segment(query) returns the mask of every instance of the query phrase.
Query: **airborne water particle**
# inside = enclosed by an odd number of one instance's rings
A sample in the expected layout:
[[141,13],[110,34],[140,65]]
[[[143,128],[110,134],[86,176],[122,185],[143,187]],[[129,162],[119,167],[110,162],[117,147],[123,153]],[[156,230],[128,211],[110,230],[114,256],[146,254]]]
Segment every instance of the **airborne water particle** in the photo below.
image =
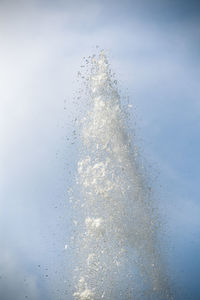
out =
[[[107,300],[142,299],[166,300],[171,299],[168,281],[157,237],[160,233],[160,222],[155,205],[156,201],[152,197],[144,162],[141,160],[140,149],[130,135],[130,131],[127,125],[127,113],[122,109],[121,100],[117,87],[117,80],[112,79],[115,75],[111,71],[104,51],[100,51],[98,58],[89,57],[90,65],[90,71],[89,82],[86,86],[87,95],[91,105],[87,113],[80,122],[81,134],[80,158],[78,163],[77,188],[80,192],[80,199],[74,199],[78,217],[74,225],[74,231],[70,242],[74,243],[76,262],[73,277],[75,282],[73,295],[75,300],[98,300],[102,298]],[[133,107],[129,103],[128,108]]]

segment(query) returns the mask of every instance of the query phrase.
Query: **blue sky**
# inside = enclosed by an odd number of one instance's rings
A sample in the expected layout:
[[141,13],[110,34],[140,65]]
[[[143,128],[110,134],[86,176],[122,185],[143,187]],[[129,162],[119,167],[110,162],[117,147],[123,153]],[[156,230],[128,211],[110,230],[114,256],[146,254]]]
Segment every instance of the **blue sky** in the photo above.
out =
[[198,1],[126,1],[32,1],[2,1],[0,3],[0,59],[1,63],[0,76],[0,94],[1,146],[0,153],[2,160],[0,210],[0,236],[1,240],[0,259],[0,298],[6,300],[17,299],[58,299],[58,295],[63,299],[68,299],[65,290],[70,268],[64,246],[70,231],[71,216],[68,200],[67,190],[73,182],[77,157],[77,143],[73,144],[74,138],[73,133],[74,119],[84,111],[84,103],[77,104],[73,99],[78,88],[77,75],[84,56],[93,55],[97,44],[109,54],[111,65],[120,83],[122,94],[128,94],[131,103],[137,109],[131,115],[136,118],[139,138],[142,138],[141,147],[148,162],[154,166],[158,174],[157,191],[162,209],[163,219],[167,221],[167,229],[169,265],[173,284],[178,291],[177,299],[200,299],[200,290],[198,279],[200,275],[200,202],[199,198],[200,108],[199,63],[200,43],[200,5]]

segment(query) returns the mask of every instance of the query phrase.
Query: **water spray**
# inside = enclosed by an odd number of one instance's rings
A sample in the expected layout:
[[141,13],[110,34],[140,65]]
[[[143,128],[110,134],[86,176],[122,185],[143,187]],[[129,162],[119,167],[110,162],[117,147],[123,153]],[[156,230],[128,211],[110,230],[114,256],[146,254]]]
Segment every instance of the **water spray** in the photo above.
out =
[[75,206],[79,213],[78,228],[75,240],[75,249],[76,265],[74,271],[74,288],[73,297],[77,300],[97,300],[104,299],[108,300],[137,299],[172,299],[169,290],[168,282],[160,250],[158,237],[160,228],[159,214],[145,173],[141,163],[139,150],[127,127],[126,114],[122,107],[120,96],[107,59],[102,50],[99,55],[90,59],[90,70],[87,80],[87,89],[91,104],[89,110],[81,122],[81,147],[77,170],[77,186],[80,190],[80,199],[74,199]]

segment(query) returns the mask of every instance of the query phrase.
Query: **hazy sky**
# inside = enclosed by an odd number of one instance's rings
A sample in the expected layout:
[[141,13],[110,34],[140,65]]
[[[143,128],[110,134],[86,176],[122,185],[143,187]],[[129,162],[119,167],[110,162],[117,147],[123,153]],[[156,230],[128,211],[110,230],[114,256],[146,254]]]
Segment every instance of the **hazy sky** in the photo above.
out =
[[97,44],[109,54],[112,68],[120,82],[122,93],[130,96],[130,101],[137,110],[137,125],[142,142],[145,157],[160,172],[158,180],[158,192],[163,211],[163,216],[168,222],[167,232],[169,243],[167,250],[173,285],[181,292],[177,299],[186,300],[200,299],[200,202],[199,198],[200,108],[200,86],[199,82],[200,68],[200,2],[179,0],[113,1],[98,0],[66,1],[0,0],[0,119],[1,145],[0,149],[1,163],[0,228],[0,300],[18,300],[25,299],[42,300],[69,299],[65,293],[65,282],[68,278],[70,265],[64,246],[70,231],[70,214],[67,191],[73,180],[77,156],[77,144],[72,144],[74,140],[73,132],[74,120],[84,108],[84,103],[74,104],[73,98],[78,88],[77,77],[84,56],[93,55]]

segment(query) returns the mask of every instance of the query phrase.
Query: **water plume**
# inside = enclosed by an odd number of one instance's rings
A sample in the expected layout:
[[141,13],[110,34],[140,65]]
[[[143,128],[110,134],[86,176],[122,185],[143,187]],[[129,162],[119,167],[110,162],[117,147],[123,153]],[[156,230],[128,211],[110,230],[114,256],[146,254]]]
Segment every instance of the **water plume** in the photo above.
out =
[[146,176],[137,146],[127,127],[126,114],[122,106],[116,82],[113,78],[107,59],[103,51],[96,57],[91,58],[90,69],[87,80],[87,89],[91,102],[91,106],[88,112],[81,121],[81,137],[82,143],[78,165],[77,183],[80,190],[80,197],[75,202],[75,206],[78,211],[79,217],[76,223],[78,230],[75,238],[76,256],[76,266],[74,272],[74,284],[75,288],[73,296],[75,300],[94,300],[105,299],[109,300],[126,299],[173,299],[170,295],[167,278],[162,261],[159,244],[159,216],[148,180],[148,176]]

